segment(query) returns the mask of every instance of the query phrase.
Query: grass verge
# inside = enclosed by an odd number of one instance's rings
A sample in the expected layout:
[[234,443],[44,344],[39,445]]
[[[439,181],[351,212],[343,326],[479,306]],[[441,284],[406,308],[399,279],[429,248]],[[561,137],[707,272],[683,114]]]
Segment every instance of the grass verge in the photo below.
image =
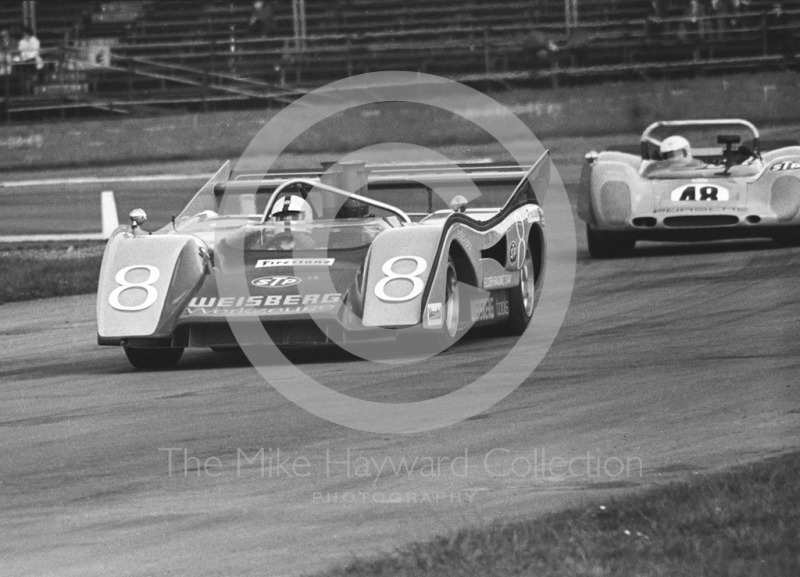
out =
[[574,509],[528,521],[495,524],[484,528],[465,530],[427,542],[413,544],[381,557],[352,561],[349,565],[321,574],[327,577],[350,576],[478,575],[595,576],[745,576],[794,577],[800,574],[800,452],[682,483],[675,483],[632,496],[606,500],[587,508]]
[[23,243],[0,246],[0,303],[95,292],[96,290],[105,242],[49,242],[47,243]]

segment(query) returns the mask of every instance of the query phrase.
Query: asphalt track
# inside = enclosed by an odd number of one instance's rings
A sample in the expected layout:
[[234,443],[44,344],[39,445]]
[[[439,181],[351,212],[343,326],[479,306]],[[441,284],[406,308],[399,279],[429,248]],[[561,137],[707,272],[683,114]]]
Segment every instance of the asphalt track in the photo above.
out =
[[[412,435],[371,435],[324,422],[285,400],[240,357],[190,350],[174,373],[133,372],[119,349],[96,347],[93,295],[3,305],[0,309],[0,444],[2,455],[0,574],[9,575],[294,575],[486,520],[516,518],[762,458],[800,446],[798,249],[778,248],[766,241],[673,245],[642,244],[632,259],[589,261],[583,232],[579,229],[577,282],[565,323],[544,361],[521,387],[489,411],[447,429]],[[387,368],[331,351],[291,353],[307,374],[350,396],[385,402],[409,402],[450,392],[496,365],[511,340],[469,339],[430,361]],[[578,179],[578,161],[556,163],[571,193]],[[394,473],[402,457],[415,468]],[[248,463],[263,447],[266,463]],[[572,475],[566,473],[560,458],[572,463]]]

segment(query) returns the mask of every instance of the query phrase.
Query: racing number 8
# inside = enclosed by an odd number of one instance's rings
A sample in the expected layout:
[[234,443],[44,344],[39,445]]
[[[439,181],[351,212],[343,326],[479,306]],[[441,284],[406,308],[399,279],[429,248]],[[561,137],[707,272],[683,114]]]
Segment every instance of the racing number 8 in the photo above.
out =
[[[109,294],[109,303],[113,308],[123,311],[139,311],[147,308],[154,304],[158,296],[157,290],[152,286],[158,279],[160,275],[159,269],[151,265],[135,265],[121,268],[115,276],[115,281],[120,285]],[[123,305],[119,299],[120,295],[125,291],[132,288],[139,288],[144,289],[147,293],[147,297],[141,304],[132,306]],[[125,278],[128,272],[137,269],[144,269],[148,271],[149,275],[145,281],[138,283],[130,283]]]
[[[418,277],[427,269],[427,262],[423,258],[416,256],[400,256],[389,259],[385,262],[381,269],[385,277],[378,282],[374,289],[376,296],[382,300],[392,302],[401,302],[411,300],[421,294],[424,289],[424,282]],[[400,297],[393,297],[386,294],[385,289],[387,284],[392,281],[398,279],[404,279],[412,282],[413,286],[411,291],[408,295]],[[398,274],[393,269],[395,263],[402,260],[413,260],[417,266],[413,271],[407,274]]]

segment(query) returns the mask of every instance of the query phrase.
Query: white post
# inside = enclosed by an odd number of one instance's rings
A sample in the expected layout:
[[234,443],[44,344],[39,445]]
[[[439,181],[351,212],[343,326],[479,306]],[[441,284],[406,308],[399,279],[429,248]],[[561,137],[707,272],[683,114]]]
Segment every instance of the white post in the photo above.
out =
[[103,191],[101,194],[101,211],[102,235],[104,239],[108,239],[112,233],[119,225],[118,215],[113,191]]

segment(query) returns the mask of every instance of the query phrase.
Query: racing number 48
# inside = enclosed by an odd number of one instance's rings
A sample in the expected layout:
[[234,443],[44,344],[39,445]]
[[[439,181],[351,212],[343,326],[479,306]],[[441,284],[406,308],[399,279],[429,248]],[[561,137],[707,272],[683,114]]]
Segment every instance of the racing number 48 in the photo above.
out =
[[699,187],[700,198],[697,198],[696,193],[696,186],[687,186],[684,190],[680,198],[681,201],[691,200],[710,201],[717,201],[718,190],[717,187],[711,186],[705,186]]

